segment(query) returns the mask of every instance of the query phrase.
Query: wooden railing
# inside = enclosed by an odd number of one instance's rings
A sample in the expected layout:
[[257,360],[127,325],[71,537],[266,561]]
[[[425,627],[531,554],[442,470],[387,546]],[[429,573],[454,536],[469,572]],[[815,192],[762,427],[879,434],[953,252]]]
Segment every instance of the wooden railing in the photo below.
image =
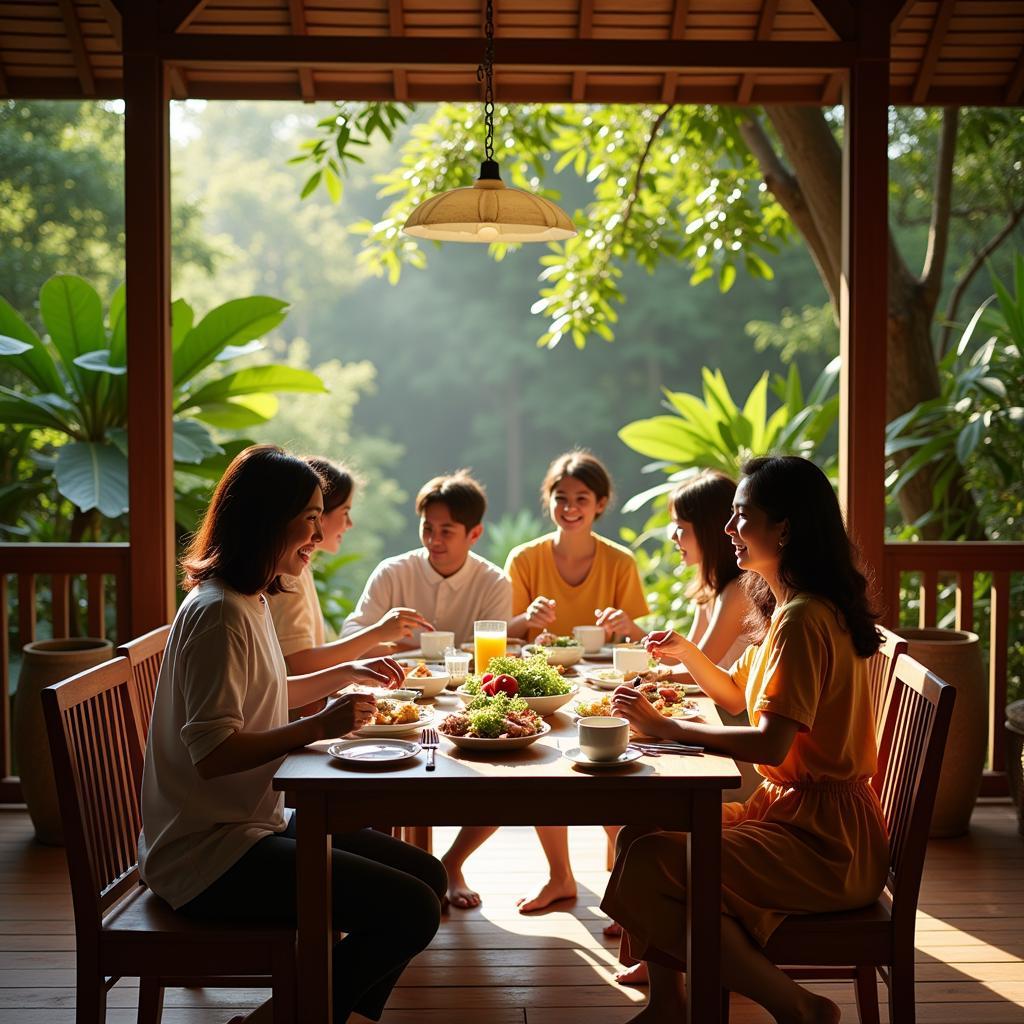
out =
[[[115,616],[117,641],[130,639],[129,545],[125,543],[80,544],[4,543],[0,546],[0,692],[4,698],[0,702],[0,803],[20,802],[21,798],[20,782],[12,773],[10,675],[10,623],[17,622],[16,643],[18,648],[37,639],[37,628],[41,611],[46,615],[55,639],[77,634],[106,637],[106,579],[113,576],[115,583]],[[49,599],[41,610],[37,578],[49,577]],[[9,577],[15,577],[14,589],[9,587]]]
[[1011,621],[1020,629],[1024,608],[1011,606],[1011,573],[1024,573],[1024,543],[982,542],[891,542],[886,544],[882,577],[882,593],[886,614],[885,626],[898,629],[901,588],[907,585],[903,574],[919,575],[918,627],[937,626],[942,588],[951,584],[955,589],[954,623],[956,628],[976,632],[975,574],[991,574],[987,646],[989,657],[989,716],[988,769],[983,784],[982,795],[1001,796],[1009,792],[1005,771],[1004,725]]

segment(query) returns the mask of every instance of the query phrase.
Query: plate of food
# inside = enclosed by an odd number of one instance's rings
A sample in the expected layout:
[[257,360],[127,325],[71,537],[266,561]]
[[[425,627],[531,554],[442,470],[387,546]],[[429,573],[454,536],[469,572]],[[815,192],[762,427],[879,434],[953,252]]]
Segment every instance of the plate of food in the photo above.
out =
[[572,636],[561,636],[546,631],[539,634],[533,643],[523,648],[523,655],[528,656],[539,653],[543,655],[550,664],[568,667],[577,663],[583,658],[584,646]]
[[493,751],[524,748],[551,731],[551,727],[536,713],[529,708],[524,699],[500,692],[493,696],[480,695],[462,711],[448,715],[438,726],[439,732],[456,746],[463,749]]
[[399,662],[405,673],[405,684],[406,688],[417,690],[422,697],[432,698],[443,692],[450,678],[448,674],[441,665],[428,665],[425,660],[419,660],[414,662],[404,661]]
[[648,682],[638,684],[636,689],[645,696],[655,709],[665,717],[683,720],[696,718],[700,717],[700,709],[696,701],[686,698],[681,691],[682,683],[675,686]]
[[524,698],[529,709],[543,717],[553,714],[575,696],[579,689],[565,679],[559,668],[550,664],[542,653],[521,659],[508,657],[490,660],[490,671],[481,675],[471,675],[455,692],[467,705],[480,696],[493,696],[500,692],[510,697]]
[[576,702],[571,709],[573,714],[578,718],[591,717],[611,717],[613,713],[611,703],[611,697],[607,694],[593,699],[582,699]]
[[398,701],[388,698],[377,699],[374,722],[355,731],[353,735],[361,737],[372,738],[400,735],[416,731],[429,724],[433,718],[433,710],[428,707],[422,707],[410,701]]
[[333,758],[347,765],[370,766],[395,764],[415,758],[422,750],[420,744],[412,741],[396,740],[388,740],[357,739],[337,742],[330,745],[326,752]]
[[624,684],[626,678],[623,673],[613,668],[593,668],[585,671],[584,676],[585,681],[597,689],[612,690]]

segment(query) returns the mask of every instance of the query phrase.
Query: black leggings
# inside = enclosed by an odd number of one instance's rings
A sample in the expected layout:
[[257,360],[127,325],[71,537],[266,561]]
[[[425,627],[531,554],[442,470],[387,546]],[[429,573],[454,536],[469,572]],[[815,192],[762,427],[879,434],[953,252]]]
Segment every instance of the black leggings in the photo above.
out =
[[[437,859],[417,848],[371,829],[333,835],[332,874],[333,928],[347,935],[335,948],[332,958],[334,1022],[340,1024],[354,1012],[378,1020],[392,989],[409,960],[428,945],[439,927],[442,898],[448,885],[445,870]],[[202,919],[247,923],[296,923],[295,816],[284,832],[261,839],[207,889],[181,908],[180,912]]]

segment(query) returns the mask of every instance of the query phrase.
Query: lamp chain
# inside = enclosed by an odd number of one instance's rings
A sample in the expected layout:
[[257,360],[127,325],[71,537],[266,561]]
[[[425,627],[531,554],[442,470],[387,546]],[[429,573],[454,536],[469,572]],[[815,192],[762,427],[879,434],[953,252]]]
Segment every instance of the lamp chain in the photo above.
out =
[[494,153],[493,138],[494,127],[493,122],[494,108],[493,83],[494,39],[493,8],[493,0],[487,0],[486,4],[485,27],[486,44],[483,62],[477,67],[477,80],[485,82],[484,97],[485,143],[485,159],[492,162]]

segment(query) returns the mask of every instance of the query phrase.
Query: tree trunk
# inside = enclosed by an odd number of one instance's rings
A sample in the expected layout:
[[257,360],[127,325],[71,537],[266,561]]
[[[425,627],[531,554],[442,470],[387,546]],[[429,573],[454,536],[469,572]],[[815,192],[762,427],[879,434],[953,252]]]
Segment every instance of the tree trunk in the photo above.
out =
[[[809,234],[801,224],[801,217],[793,217],[810,250],[835,309],[839,288],[841,257],[842,152],[821,109],[809,107],[768,107],[767,112],[791,168],[790,189],[771,190],[788,213],[795,197],[802,205],[803,218],[809,210],[816,230]],[[887,416],[890,421],[919,403],[939,396],[940,386],[931,335],[937,297],[929,296],[921,282],[911,273],[890,234],[889,261],[887,388]],[[901,490],[898,499],[904,522],[912,524],[932,510],[933,473],[926,466]],[[966,514],[968,539],[984,539],[971,494],[961,473],[952,480],[949,490],[951,502]],[[779,167],[767,165],[760,147],[750,147],[762,168],[768,187],[772,188],[771,174],[778,176]],[[920,529],[926,539],[941,537],[941,524],[934,523]]]

